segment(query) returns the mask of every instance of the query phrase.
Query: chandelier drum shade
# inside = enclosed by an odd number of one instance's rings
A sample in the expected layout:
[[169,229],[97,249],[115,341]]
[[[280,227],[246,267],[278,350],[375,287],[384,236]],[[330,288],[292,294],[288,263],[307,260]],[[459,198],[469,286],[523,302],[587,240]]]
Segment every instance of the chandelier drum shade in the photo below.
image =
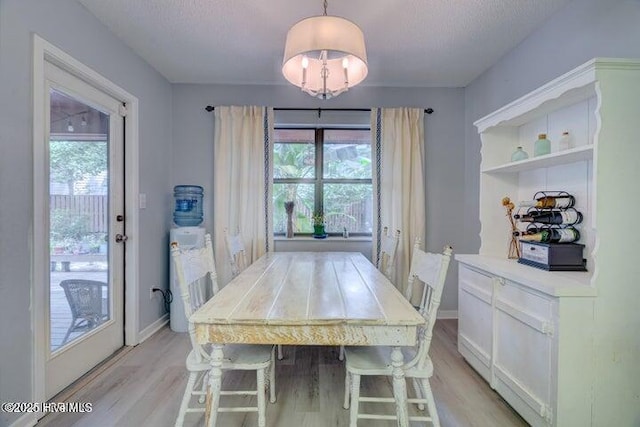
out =
[[295,24],[288,32],[285,47],[282,70],[284,77],[291,83],[310,95],[323,99],[327,99],[337,96],[363,81],[368,73],[366,52],[363,32],[356,24],[344,18],[333,16],[327,16],[325,7],[325,15],[306,18]]

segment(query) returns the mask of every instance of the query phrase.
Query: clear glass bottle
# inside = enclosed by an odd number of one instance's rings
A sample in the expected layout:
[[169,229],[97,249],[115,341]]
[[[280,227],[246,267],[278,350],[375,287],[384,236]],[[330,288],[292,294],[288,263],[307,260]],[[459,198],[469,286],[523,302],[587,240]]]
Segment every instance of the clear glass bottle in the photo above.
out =
[[523,150],[521,146],[518,146],[516,150],[513,153],[511,157],[511,161],[518,161],[528,159],[529,156],[528,153]]
[[551,145],[550,141],[547,139],[547,135],[543,133],[538,135],[538,140],[535,141],[534,148],[534,156],[540,156],[545,155],[550,153]]
[[562,132],[562,136],[558,142],[558,151],[562,151],[565,150],[572,148],[573,144],[572,138],[568,131]]

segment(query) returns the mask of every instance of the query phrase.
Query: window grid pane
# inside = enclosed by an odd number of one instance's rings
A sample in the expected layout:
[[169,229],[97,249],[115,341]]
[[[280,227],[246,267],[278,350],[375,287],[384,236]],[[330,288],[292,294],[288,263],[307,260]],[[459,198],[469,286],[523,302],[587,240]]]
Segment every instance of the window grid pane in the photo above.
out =
[[294,233],[311,233],[313,230],[311,220],[314,210],[314,184],[286,183],[274,183],[273,190],[273,197],[274,205],[273,209],[274,225],[274,233],[278,234],[282,234],[286,233],[287,227],[287,216],[284,203],[288,201],[294,201],[294,206],[292,220]]
[[327,233],[341,233],[345,228],[351,233],[372,233],[372,186],[370,183],[356,184],[349,184],[324,184],[324,198],[323,202],[325,215],[326,229]]
[[370,130],[359,130],[329,129],[324,131],[323,160],[323,177],[326,179],[330,178],[339,179],[348,179],[352,178],[371,179],[371,155]]
[[313,178],[316,176],[315,165],[316,161],[315,156],[315,131],[312,129],[276,129],[274,132],[275,141],[274,146],[274,157],[273,162],[275,179],[284,178]]

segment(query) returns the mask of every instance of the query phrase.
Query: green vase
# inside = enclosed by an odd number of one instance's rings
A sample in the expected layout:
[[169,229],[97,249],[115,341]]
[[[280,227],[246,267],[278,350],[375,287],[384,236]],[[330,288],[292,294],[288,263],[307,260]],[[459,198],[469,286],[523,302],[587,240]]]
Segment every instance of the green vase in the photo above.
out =
[[523,150],[521,146],[518,146],[516,150],[517,151],[514,151],[511,157],[511,161],[519,161],[524,160],[529,158],[528,154]]
[[318,236],[324,236],[325,234],[325,228],[324,224],[320,224],[322,225],[314,225],[314,230],[313,235]]
[[539,156],[549,154],[551,150],[550,149],[550,141],[547,139],[546,134],[539,134],[538,136],[538,140],[535,141],[534,148],[534,156]]

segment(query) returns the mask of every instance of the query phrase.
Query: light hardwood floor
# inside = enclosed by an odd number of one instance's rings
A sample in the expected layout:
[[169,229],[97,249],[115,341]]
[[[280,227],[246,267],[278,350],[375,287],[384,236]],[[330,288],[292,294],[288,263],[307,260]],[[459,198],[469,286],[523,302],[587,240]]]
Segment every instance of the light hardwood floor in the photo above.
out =
[[[50,414],[37,423],[38,427],[101,426],[173,426],[187,378],[184,361],[190,345],[187,333],[174,333],[168,328],[164,328],[144,343],[120,355],[117,361],[100,369],[93,379],[79,380],[84,385],[74,387],[62,393],[72,401],[93,403],[93,412],[84,414]],[[348,411],[342,408],[344,381],[344,366],[337,359],[337,347],[284,347],[285,359],[277,362],[277,403],[267,405],[267,427],[290,427],[348,426]],[[526,422],[467,365],[456,350],[457,320],[439,320],[435,327],[431,353],[435,368],[435,374],[431,381],[441,421],[443,427],[481,426],[494,427],[527,426]],[[384,378],[362,378],[362,395],[383,393],[391,396],[391,383]],[[256,426],[258,417],[254,414],[220,414],[220,426]],[[223,388],[238,387],[255,380],[254,375],[237,372],[227,372],[223,381]],[[184,426],[203,425],[203,417],[198,414],[188,414]],[[393,422],[378,422],[366,420],[359,423],[368,427],[393,426]]]

